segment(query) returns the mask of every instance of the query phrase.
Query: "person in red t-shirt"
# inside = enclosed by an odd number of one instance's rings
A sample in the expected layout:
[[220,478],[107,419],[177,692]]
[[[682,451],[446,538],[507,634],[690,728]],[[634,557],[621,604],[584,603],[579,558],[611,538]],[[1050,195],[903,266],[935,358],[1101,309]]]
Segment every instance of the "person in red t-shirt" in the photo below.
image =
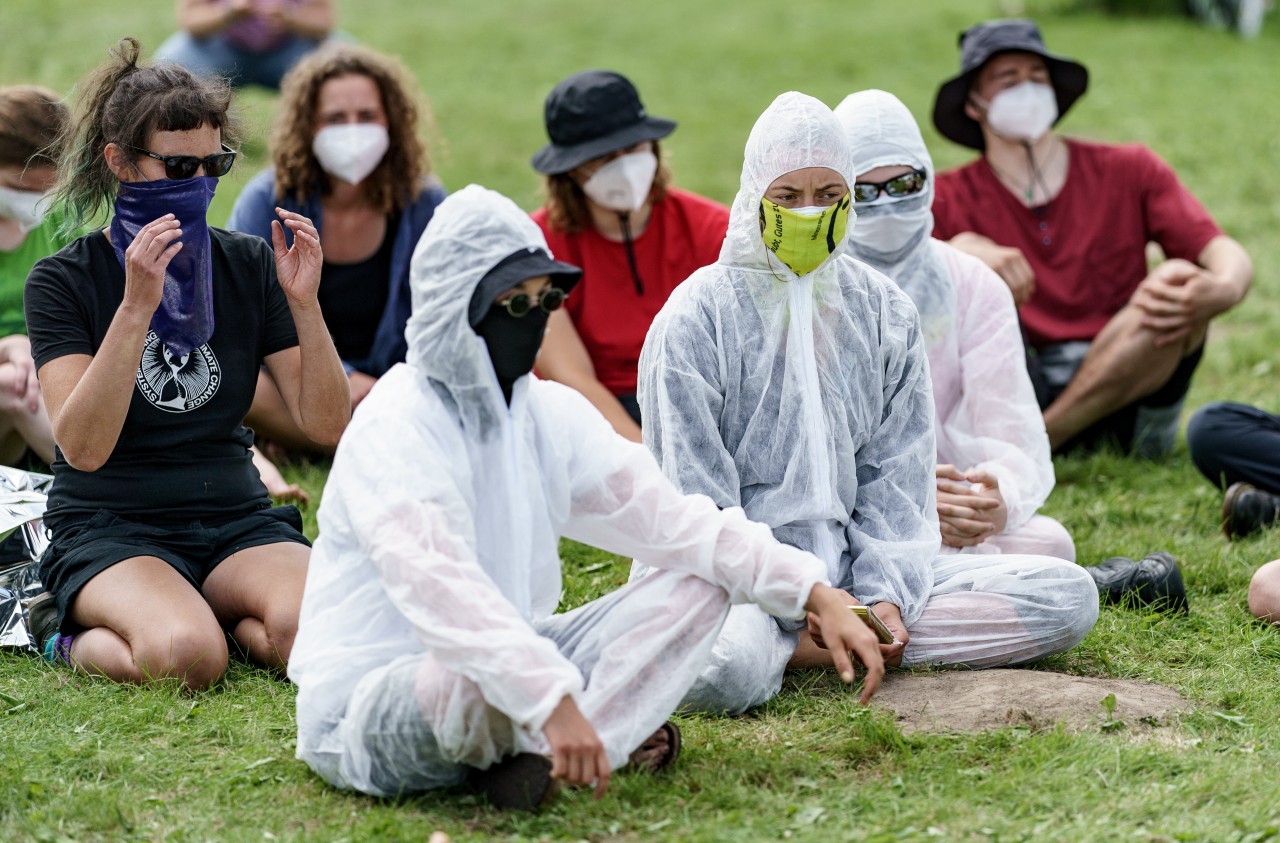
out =
[[641,442],[640,411],[636,399],[638,358],[649,326],[675,287],[696,270],[716,261],[728,227],[728,208],[697,195],[670,187],[670,174],[661,159],[658,141],[675,130],[675,122],[647,114],[632,83],[621,74],[595,69],[571,76],[557,85],[546,99],[545,120],[550,142],[532,157],[533,168],[546,176],[547,202],[531,216],[542,230],[555,257],[583,268],[583,279],[562,309],[552,314],[537,365],[538,375],[570,385],[588,398],[622,436]]
[[[1063,138],[1050,129],[1086,90],[1089,76],[1083,64],[1047,52],[1037,26],[1029,20],[995,20],[975,25],[961,34],[961,73],[941,86],[934,104],[933,123],[948,139],[983,152],[977,161],[937,176],[934,235],[982,259],[1003,278],[1014,294],[1028,351],[1027,360],[1052,447],[1057,451],[1113,440],[1131,453],[1154,456],[1168,451],[1176,436],[1182,402],[1203,347],[1208,321],[1242,301],[1252,281],[1252,263],[1243,248],[1219,229],[1205,209],[1151,150],[1139,145],[1108,145]],[[1149,270],[1145,250],[1152,241],[1160,246],[1166,258]]]

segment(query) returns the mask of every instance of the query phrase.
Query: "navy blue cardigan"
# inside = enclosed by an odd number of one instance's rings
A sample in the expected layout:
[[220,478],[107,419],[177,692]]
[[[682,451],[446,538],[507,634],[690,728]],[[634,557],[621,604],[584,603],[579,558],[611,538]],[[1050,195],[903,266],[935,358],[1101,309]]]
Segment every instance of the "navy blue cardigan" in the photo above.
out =
[[[404,332],[411,310],[409,279],[410,261],[418,240],[446,193],[441,185],[433,180],[423,184],[414,202],[402,211],[393,243],[387,303],[378,325],[373,343],[367,357],[361,360],[343,360],[346,371],[356,370],[379,378],[395,364],[405,360],[407,348]],[[274,210],[277,206],[310,218],[320,232],[324,229],[318,192],[299,205],[292,197],[276,197],[273,167],[254,176],[237,198],[227,224],[229,229],[259,236],[271,243],[271,221],[278,219]],[[286,241],[291,245],[292,235],[286,227]]]

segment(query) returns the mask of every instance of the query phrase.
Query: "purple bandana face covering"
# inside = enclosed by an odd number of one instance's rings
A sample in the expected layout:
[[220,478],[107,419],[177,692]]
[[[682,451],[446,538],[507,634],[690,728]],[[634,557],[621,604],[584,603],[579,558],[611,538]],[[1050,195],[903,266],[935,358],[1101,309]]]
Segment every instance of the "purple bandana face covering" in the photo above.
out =
[[121,266],[125,266],[125,251],[143,227],[170,212],[176,216],[182,231],[182,247],[167,267],[160,306],[153,316],[150,325],[164,345],[177,356],[185,356],[208,341],[214,330],[214,318],[210,236],[206,218],[207,209],[215,191],[218,179],[205,176],[181,180],[167,179],[120,183],[110,230],[112,245]]

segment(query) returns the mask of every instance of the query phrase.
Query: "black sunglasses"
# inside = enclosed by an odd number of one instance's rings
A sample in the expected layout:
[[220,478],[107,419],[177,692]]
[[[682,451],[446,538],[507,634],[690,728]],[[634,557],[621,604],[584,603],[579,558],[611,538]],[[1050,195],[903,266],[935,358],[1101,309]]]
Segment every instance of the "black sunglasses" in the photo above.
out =
[[130,146],[134,150],[164,163],[166,176],[171,179],[190,179],[203,165],[205,176],[210,177],[220,177],[225,175],[231,168],[238,153],[222,143],[223,152],[201,158],[187,155],[163,156],[146,149]]
[[927,175],[924,170],[916,169],[912,171],[880,183],[864,182],[855,182],[853,190],[854,200],[858,203],[866,203],[876,201],[882,192],[887,193],[890,197],[899,198],[919,193],[925,186],[927,182]]
[[504,308],[512,317],[521,318],[537,306],[547,313],[553,312],[561,307],[567,297],[567,293],[559,288],[551,287],[533,298],[523,293],[518,293],[502,301],[496,303],[495,307]]

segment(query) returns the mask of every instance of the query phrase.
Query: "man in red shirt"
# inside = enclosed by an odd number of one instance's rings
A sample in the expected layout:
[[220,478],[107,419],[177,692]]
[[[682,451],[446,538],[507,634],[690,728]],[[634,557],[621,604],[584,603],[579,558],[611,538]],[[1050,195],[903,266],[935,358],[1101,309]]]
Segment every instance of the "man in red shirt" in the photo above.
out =
[[[1243,299],[1252,281],[1252,265],[1244,248],[1223,233],[1165,162],[1144,146],[1102,144],[1064,138],[1050,129],[1086,90],[1089,74],[1082,64],[1047,52],[1037,25],[1027,20],[995,20],[975,25],[961,34],[961,73],[941,86],[934,104],[933,122],[943,136],[983,153],[975,162],[937,176],[934,235],[984,260],[1007,282],[1018,304],[1031,373],[1052,447],[1059,451],[1109,440],[1136,454],[1154,456],[1167,452],[1176,437],[1181,405],[1202,351],[1208,322]],[[1152,241],[1160,246],[1166,259],[1149,269],[1145,250]]]
[[648,328],[675,288],[697,269],[716,262],[727,230],[729,210],[720,204],[672,186],[657,143],[675,130],[675,122],[647,114],[631,81],[611,71],[593,70],[576,74],[560,82],[546,99],[545,118],[549,141],[531,160],[535,169],[546,176],[547,203],[532,215],[556,257],[583,269],[583,279],[562,309],[552,314],[537,365],[538,375],[576,388],[608,419],[620,435],[641,442],[640,411],[636,400],[638,360]]

